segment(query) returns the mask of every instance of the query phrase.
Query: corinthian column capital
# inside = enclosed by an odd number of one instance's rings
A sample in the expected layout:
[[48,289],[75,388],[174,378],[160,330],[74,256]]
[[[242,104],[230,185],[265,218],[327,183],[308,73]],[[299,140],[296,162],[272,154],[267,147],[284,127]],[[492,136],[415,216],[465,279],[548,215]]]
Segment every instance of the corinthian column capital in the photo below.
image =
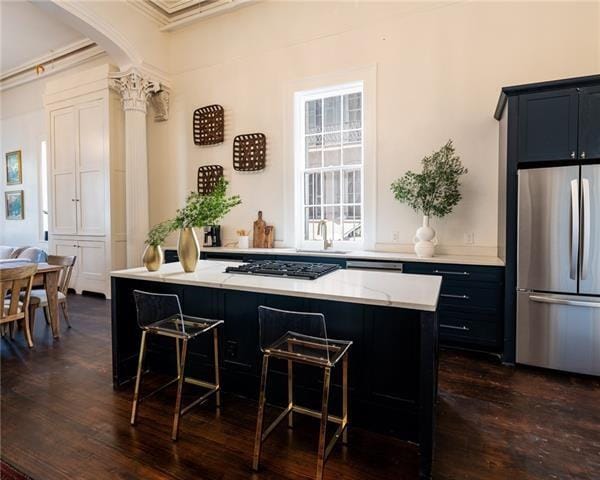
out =
[[147,105],[151,95],[160,91],[160,83],[153,79],[147,78],[134,69],[123,72],[119,72],[111,75],[111,79],[112,87],[119,91],[122,97],[122,103],[124,111],[134,110],[146,113],[147,109]]

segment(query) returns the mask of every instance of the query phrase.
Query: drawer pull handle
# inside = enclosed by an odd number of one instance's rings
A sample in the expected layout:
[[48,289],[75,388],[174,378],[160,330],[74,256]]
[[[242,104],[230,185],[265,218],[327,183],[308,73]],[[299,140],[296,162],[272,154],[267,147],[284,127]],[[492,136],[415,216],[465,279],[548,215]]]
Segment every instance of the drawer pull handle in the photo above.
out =
[[465,271],[461,272],[454,271],[438,270],[437,269],[433,272],[437,274],[453,275],[466,276],[470,276],[470,273]]
[[465,326],[457,326],[444,324],[440,324],[440,327],[449,329],[465,331],[470,331],[470,328],[469,328]]
[[461,299],[468,300],[471,298],[467,295],[444,294],[440,294],[441,297],[457,299]]

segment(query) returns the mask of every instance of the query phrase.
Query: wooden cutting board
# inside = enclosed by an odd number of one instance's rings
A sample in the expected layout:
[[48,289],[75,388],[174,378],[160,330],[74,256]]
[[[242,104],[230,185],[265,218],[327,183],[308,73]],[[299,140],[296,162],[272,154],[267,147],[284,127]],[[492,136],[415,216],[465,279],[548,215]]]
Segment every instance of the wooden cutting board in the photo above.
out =
[[254,221],[253,228],[253,248],[273,248],[274,244],[274,226],[267,226],[266,222],[262,218],[263,213],[259,210],[257,220]]

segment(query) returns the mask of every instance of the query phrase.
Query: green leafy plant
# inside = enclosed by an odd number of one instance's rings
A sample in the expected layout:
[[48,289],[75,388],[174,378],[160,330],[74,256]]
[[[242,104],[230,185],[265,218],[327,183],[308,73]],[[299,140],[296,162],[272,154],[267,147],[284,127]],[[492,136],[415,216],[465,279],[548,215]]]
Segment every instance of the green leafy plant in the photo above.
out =
[[198,193],[192,192],[187,197],[185,206],[177,211],[175,218],[173,220],[173,228],[178,229],[190,227],[201,227],[215,225],[234,207],[240,204],[241,200],[238,195],[227,197],[226,193],[228,182],[221,178],[211,193],[206,195],[202,195]]
[[408,205],[414,210],[427,216],[443,217],[451,212],[461,199],[459,177],[469,172],[461,163],[460,158],[456,153],[451,139],[438,151],[423,158],[422,163],[423,168],[421,173],[416,173],[409,171],[402,177],[392,183],[391,188],[395,198],[399,201]]
[[144,242],[148,245],[155,246],[160,246],[165,240],[168,235],[174,230],[173,225],[173,220],[167,220],[152,227],[150,231],[148,232],[146,241]]

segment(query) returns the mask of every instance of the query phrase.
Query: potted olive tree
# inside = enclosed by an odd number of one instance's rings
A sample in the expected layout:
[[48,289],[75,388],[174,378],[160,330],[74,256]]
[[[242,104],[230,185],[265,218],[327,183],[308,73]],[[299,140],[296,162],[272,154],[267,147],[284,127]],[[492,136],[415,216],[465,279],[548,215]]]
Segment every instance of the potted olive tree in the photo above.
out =
[[460,157],[456,155],[452,140],[449,140],[441,149],[422,159],[422,173],[416,173],[409,171],[402,177],[392,183],[391,190],[397,200],[408,205],[417,212],[423,215],[422,227],[418,229],[414,240],[416,254],[420,257],[432,257],[435,249],[435,230],[429,226],[430,216],[441,218],[449,214],[461,199],[460,186],[460,177],[469,171],[461,164]]
[[173,220],[167,220],[156,225],[149,231],[145,242],[146,246],[142,260],[145,267],[150,271],[158,271],[164,260],[163,252],[161,246],[164,242],[166,238],[173,229]]
[[194,229],[217,224],[231,209],[241,203],[239,195],[227,197],[226,192],[228,183],[225,179],[221,178],[211,193],[204,195],[192,191],[187,197],[185,206],[178,210],[172,224],[172,229],[179,229],[178,252],[179,259],[185,272],[194,272],[197,265],[200,249]]

